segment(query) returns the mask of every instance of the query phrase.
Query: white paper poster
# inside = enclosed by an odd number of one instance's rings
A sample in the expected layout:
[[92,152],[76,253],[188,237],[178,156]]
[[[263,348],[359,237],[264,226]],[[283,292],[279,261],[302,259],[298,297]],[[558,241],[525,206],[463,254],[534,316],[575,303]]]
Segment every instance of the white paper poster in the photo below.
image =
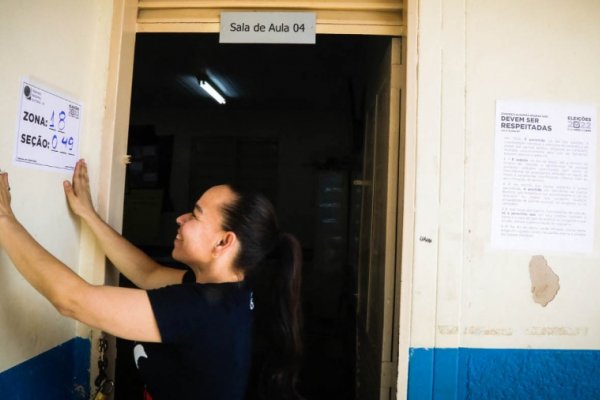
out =
[[491,237],[491,245],[495,248],[561,252],[591,252],[593,246],[597,148],[596,143],[597,119],[595,106],[536,103],[517,101],[497,101],[495,127],[495,169]]
[[23,78],[20,95],[20,106],[17,123],[17,131],[14,163],[48,170],[59,171],[63,170],[72,171],[79,156],[79,134],[82,111],[82,105],[62,95],[53,92]]

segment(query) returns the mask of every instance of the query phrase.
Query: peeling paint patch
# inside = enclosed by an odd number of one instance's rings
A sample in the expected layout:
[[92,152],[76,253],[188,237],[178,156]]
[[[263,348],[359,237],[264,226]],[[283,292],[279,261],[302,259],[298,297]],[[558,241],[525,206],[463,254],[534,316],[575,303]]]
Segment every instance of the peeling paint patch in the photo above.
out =
[[527,335],[540,336],[588,336],[588,327],[530,327],[525,330]]
[[559,278],[550,267],[544,257],[540,255],[533,256],[529,264],[529,268],[531,283],[531,290],[534,301],[544,307],[554,299],[560,288],[559,283]]
[[464,333],[465,335],[484,336],[509,336],[513,335],[513,330],[510,328],[495,328],[476,326],[470,326],[465,328]]
[[75,394],[75,398],[79,398],[83,399],[86,398],[87,394],[87,389],[84,385],[78,384],[74,384],[73,387],[73,393]]
[[438,330],[440,334],[447,335],[454,335],[458,334],[458,326],[454,325],[438,325]]

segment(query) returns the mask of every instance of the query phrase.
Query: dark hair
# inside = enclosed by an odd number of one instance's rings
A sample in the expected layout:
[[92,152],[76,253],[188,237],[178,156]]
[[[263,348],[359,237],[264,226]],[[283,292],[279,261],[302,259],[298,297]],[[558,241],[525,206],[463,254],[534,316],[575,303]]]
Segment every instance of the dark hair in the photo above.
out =
[[302,258],[300,244],[293,235],[281,232],[273,205],[266,197],[258,193],[240,191],[237,187],[228,186],[235,193],[235,200],[223,206],[223,230],[234,232],[240,244],[240,250],[234,262],[235,266],[245,272],[246,280],[254,292],[255,316],[253,347],[253,363],[249,391],[257,390],[258,398],[283,400],[300,398],[296,390],[302,348],[301,333],[301,314],[300,291]]

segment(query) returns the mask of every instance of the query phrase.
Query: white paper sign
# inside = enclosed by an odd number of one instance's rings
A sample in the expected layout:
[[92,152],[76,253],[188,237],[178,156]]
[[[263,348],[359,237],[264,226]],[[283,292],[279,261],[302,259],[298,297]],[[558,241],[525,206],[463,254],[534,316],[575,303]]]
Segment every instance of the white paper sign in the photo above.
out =
[[17,124],[17,132],[14,163],[18,164],[48,170],[58,171],[63,170],[72,171],[79,156],[79,134],[82,111],[82,105],[62,95],[54,93],[25,78],[22,81],[20,96],[20,106]]
[[516,101],[496,101],[496,143],[494,192],[492,216],[491,245],[497,248],[538,251],[542,250],[558,252],[591,252],[593,247],[597,149],[596,144],[597,119],[595,106],[535,103]]
[[316,17],[314,12],[221,12],[219,43],[279,43],[312,44],[316,43]]

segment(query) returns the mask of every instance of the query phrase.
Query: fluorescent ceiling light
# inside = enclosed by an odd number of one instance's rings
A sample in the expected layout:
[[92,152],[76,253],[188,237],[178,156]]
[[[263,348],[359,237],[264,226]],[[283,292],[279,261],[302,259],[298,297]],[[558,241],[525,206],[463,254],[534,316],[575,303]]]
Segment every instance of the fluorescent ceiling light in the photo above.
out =
[[205,91],[212,97],[220,104],[225,104],[226,102],[225,98],[214,88],[211,86],[209,82],[204,80],[200,80],[199,83],[200,87]]

